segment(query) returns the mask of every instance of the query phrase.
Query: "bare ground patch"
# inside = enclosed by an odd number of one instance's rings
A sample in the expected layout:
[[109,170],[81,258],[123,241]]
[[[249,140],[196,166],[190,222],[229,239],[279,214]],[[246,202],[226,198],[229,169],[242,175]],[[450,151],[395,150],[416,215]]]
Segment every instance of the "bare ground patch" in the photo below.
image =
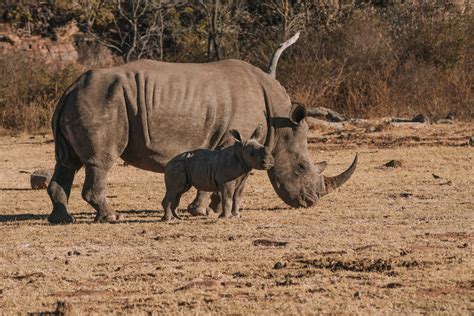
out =
[[[360,162],[354,177],[338,192],[324,197],[317,206],[307,209],[289,209],[274,193],[264,172],[254,172],[245,191],[243,218],[226,221],[214,217],[189,217],[183,210],[193,197],[192,191],[184,197],[180,207],[185,220],[171,224],[162,223],[160,203],[164,193],[163,176],[118,164],[111,170],[109,194],[112,205],[127,218],[121,224],[93,224],[94,211],[79,197],[84,173],[79,172],[70,199],[71,209],[77,220],[76,225],[52,226],[45,221],[51,206],[45,190],[29,190],[29,175],[21,172],[54,167],[54,149],[49,137],[0,137],[0,310],[6,314],[63,311],[84,314],[117,313],[230,313],[236,314],[289,313],[472,313],[473,281],[472,272],[474,181],[472,176],[473,148],[461,142],[474,132],[471,124],[445,126],[428,126],[423,129],[393,128],[368,134],[356,130],[354,136],[338,139],[337,134],[329,135],[326,142],[309,142],[313,160],[328,160],[330,164],[326,173],[335,174],[344,169],[358,151]],[[335,130],[314,130],[311,137],[315,139]],[[388,168],[383,165],[394,159],[403,162],[398,168]],[[437,141],[421,142],[431,137]],[[418,144],[414,136],[421,137]]]

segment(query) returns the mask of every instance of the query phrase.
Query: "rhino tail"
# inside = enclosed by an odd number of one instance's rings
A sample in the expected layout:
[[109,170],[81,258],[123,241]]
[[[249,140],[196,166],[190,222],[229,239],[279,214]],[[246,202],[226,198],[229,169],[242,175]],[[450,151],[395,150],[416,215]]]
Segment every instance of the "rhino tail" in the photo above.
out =
[[54,138],[55,146],[55,157],[57,162],[66,167],[74,168],[75,169],[79,169],[82,164],[78,156],[64,135],[61,130],[60,123],[60,119],[62,111],[67,101],[71,88],[69,88],[63,95],[59,100],[53,115],[52,122],[52,129]]

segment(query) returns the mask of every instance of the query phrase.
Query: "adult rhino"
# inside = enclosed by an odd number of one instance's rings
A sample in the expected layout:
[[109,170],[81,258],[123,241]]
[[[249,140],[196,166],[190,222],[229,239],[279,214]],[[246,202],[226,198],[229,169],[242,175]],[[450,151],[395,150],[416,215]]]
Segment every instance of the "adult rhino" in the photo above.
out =
[[[346,171],[335,177],[326,177],[321,175],[326,163],[311,164],[307,148],[308,126],[304,119],[312,113],[301,105],[293,105],[285,90],[275,78],[276,65],[281,52],[295,41],[295,37],[281,45],[275,53],[268,74],[244,61],[228,60],[204,64],[184,64],[141,60],[116,67],[88,71],[69,87],[58,103],[52,121],[55,144],[56,162],[54,174],[47,190],[53,204],[53,210],[47,220],[52,223],[71,223],[75,219],[68,213],[68,200],[74,176],[81,167],[85,166],[85,179],[82,196],[97,212],[95,221],[115,221],[120,219],[119,215],[111,208],[106,199],[107,175],[118,157],[138,168],[163,173],[167,162],[179,153],[199,148],[218,148],[224,145],[226,132],[236,128],[244,137],[249,138],[256,125],[263,124],[265,128],[265,145],[270,148],[274,158],[274,167],[268,170],[268,175],[275,191],[284,202],[293,207],[308,207],[317,202],[319,198],[340,186],[349,179],[356,167],[357,157]],[[209,200],[207,194],[199,193],[192,206],[197,209],[206,208]],[[241,193],[245,180],[243,176],[236,191]]]

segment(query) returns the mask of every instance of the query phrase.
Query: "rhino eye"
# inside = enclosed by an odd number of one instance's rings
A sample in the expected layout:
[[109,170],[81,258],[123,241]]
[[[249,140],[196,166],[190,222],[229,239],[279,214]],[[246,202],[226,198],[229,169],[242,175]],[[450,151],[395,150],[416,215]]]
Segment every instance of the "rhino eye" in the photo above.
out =
[[296,167],[295,173],[298,175],[305,173],[307,169],[307,167],[305,163],[298,163]]

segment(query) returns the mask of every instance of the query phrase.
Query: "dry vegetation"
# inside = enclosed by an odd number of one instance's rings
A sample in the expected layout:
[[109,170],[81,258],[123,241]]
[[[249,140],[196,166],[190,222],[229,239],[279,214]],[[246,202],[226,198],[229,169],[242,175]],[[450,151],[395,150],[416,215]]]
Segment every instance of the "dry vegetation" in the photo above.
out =
[[[65,226],[51,226],[45,221],[51,207],[46,191],[29,190],[29,175],[23,172],[55,165],[51,136],[0,137],[0,201],[0,310],[6,314],[55,311],[59,300],[59,310],[81,314],[126,313],[219,314],[306,313],[432,313],[473,314],[474,280],[473,275],[474,207],[473,148],[468,146],[468,138],[474,134],[473,124],[456,124],[384,129],[370,134],[371,142],[363,131],[350,126],[338,132],[330,129],[314,129],[309,140],[312,160],[330,160],[328,174],[335,174],[347,166],[356,151],[360,153],[360,164],[353,178],[338,192],[325,197],[317,206],[307,209],[289,209],[275,195],[265,174],[257,171],[251,178],[245,193],[243,218],[226,221],[202,217],[194,218],[187,216],[180,223],[166,224],[159,221],[162,215],[160,202],[164,192],[162,175],[118,165],[111,172],[109,196],[113,206],[128,218],[121,224],[94,224],[92,210],[80,197],[82,170],[75,181],[70,204],[78,223]],[[401,161],[399,168],[389,168],[382,166],[391,159]],[[192,199],[192,192],[183,197],[181,209]]]
[[[361,1],[339,7],[322,5],[320,1],[223,1],[216,11],[210,0],[205,7],[198,1],[180,1],[178,5],[170,5],[170,1],[132,0],[117,8],[115,0],[51,1],[25,1],[21,4],[7,6],[0,4],[0,13],[6,8],[2,19],[21,30],[26,28],[35,34],[54,37],[54,29],[74,19],[85,35],[81,37],[105,44],[126,61],[142,58],[179,62],[204,62],[215,58],[213,51],[218,51],[221,58],[239,58],[265,69],[276,46],[298,30],[303,31],[299,42],[285,52],[279,64],[278,77],[294,101],[311,106],[323,106],[353,117],[410,116],[422,113],[436,120],[451,112],[459,119],[472,122],[474,107],[473,88],[474,20],[469,9],[463,12],[449,1],[422,1],[420,5],[407,1],[403,4],[386,6],[366,5]],[[69,65],[62,69],[36,61],[28,61],[24,56],[4,55],[0,57],[0,127],[10,132],[24,131],[37,132],[49,127],[49,118],[56,101],[67,86],[86,68],[100,65]],[[218,48],[212,50],[210,44],[215,37]],[[217,18],[214,26],[210,21],[214,13]],[[139,17],[133,14],[138,7]]]

